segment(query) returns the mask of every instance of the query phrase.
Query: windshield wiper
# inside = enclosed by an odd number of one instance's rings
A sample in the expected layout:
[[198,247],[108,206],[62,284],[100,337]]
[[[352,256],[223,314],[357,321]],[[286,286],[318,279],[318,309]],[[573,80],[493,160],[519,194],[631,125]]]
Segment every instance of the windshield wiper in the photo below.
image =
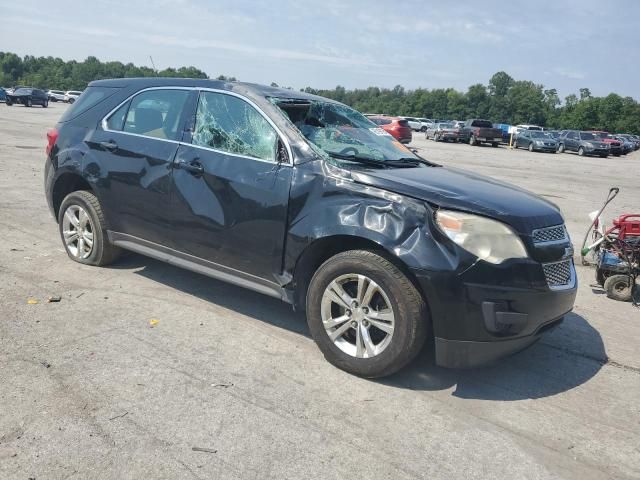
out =
[[417,156],[413,157],[403,157],[393,161],[396,162],[403,162],[413,164],[423,164],[432,167],[440,167],[441,165],[430,161],[416,154],[415,155]]
[[344,154],[333,152],[326,151],[327,154],[334,158],[361,163],[364,164],[379,167],[389,167],[406,168],[410,168],[416,165],[416,163],[410,163],[402,161],[399,162],[394,160],[376,160],[369,157],[365,157],[352,154]]

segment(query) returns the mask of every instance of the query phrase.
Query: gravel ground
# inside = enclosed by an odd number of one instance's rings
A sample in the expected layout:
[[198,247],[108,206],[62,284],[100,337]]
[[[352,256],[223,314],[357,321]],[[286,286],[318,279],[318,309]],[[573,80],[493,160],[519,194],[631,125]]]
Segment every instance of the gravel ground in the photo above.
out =
[[[52,103],[49,109],[0,106],[0,479],[113,478],[321,479],[422,478],[594,479],[640,478],[640,354],[640,311],[627,304],[607,299],[592,283],[593,270],[578,266],[580,285],[575,310],[563,324],[533,347],[494,366],[470,371],[453,371],[434,367],[428,348],[410,368],[384,381],[369,381],[350,376],[327,364],[310,338],[304,319],[279,301],[132,254],[109,268],[84,267],[67,259],[43,194],[45,129],[52,127],[66,106]],[[430,159],[503,179],[548,197],[562,208],[575,245],[588,225],[587,213],[599,207],[610,185],[622,188],[608,214],[640,210],[639,152],[620,158],[598,159],[429,142],[416,133],[413,145]],[[59,303],[46,302],[51,295],[62,296]]]

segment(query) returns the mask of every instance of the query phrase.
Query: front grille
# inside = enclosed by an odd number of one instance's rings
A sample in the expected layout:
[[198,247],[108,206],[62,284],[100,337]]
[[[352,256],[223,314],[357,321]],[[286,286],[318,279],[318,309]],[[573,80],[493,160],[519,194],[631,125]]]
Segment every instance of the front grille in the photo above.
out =
[[568,236],[564,225],[558,225],[556,226],[548,227],[534,230],[532,235],[533,243],[536,244],[554,242],[558,242],[568,240]]
[[568,259],[559,262],[543,264],[543,268],[546,280],[549,287],[560,287],[569,286],[572,282],[572,259]]

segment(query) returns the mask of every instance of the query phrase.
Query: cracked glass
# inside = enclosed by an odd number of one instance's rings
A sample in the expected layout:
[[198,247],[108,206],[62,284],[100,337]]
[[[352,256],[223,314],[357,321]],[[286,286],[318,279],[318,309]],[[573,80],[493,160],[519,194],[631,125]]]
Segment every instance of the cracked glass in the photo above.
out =
[[199,99],[195,127],[192,139],[192,144],[208,147],[230,153],[275,162],[277,134],[274,129],[262,115],[252,106],[238,97],[220,93],[210,92],[202,92]]

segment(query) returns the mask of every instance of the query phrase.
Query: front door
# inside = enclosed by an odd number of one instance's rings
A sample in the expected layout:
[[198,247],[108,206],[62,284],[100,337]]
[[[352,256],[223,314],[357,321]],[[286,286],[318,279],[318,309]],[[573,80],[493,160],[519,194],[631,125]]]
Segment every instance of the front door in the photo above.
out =
[[[95,165],[88,167],[96,171],[88,173],[99,177],[96,187],[105,212],[109,212],[108,222],[110,230],[157,243],[166,244],[168,232],[172,167],[184,126],[186,106],[190,97],[195,97],[196,91],[174,89],[152,89],[140,93],[124,104],[106,120],[106,124],[93,132],[88,142]],[[105,176],[100,175],[102,171],[107,172]]]
[[274,282],[281,269],[286,229],[289,192],[293,169],[282,138],[274,127],[258,109],[241,97],[220,91],[201,91],[191,140],[180,145],[174,163],[171,222],[176,249],[230,269]]

